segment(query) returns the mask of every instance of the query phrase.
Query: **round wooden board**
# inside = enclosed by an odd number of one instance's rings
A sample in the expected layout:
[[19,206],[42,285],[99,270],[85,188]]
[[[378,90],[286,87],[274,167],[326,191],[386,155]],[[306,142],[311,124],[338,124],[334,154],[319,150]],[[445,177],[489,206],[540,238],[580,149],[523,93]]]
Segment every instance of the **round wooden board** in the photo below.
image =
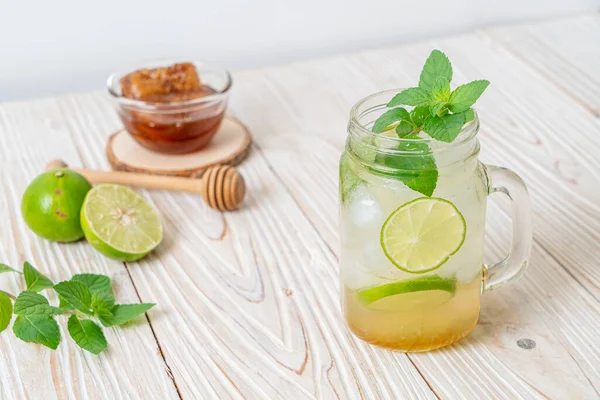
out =
[[108,141],[106,151],[109,162],[114,170],[173,176],[200,177],[207,168],[217,165],[237,165],[245,158],[250,148],[251,138],[249,131],[246,126],[236,119],[231,117],[225,117],[219,131],[207,147],[194,153],[173,155],[153,152],[138,144],[125,130],[121,130],[111,135]]

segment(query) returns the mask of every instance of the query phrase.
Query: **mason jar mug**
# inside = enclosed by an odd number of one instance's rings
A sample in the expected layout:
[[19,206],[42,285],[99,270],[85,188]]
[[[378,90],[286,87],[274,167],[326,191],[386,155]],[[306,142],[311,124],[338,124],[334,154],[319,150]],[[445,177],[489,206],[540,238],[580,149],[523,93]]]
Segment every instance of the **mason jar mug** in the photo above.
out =
[[[376,134],[371,131],[374,122],[386,109],[385,105],[397,91],[387,91],[372,95],[358,102],[351,110],[346,147],[340,161],[340,204],[342,305],[347,324],[355,335],[369,343],[401,351],[426,351],[454,343],[473,330],[478,320],[481,295],[519,277],[526,269],[532,241],[529,197],[523,181],[512,171],[479,162],[478,117],[464,125],[460,134],[452,143],[444,143],[425,137],[418,139],[401,139],[391,130]],[[493,265],[483,264],[483,252],[487,197],[496,191],[506,194],[512,202],[513,235],[509,255],[502,261]]]

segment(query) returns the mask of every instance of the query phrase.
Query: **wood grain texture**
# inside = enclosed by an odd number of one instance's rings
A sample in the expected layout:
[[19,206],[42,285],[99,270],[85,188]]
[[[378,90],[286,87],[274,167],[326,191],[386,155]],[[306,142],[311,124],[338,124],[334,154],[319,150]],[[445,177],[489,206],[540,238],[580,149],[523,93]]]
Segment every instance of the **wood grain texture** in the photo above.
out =
[[531,24],[513,27],[501,27],[483,31],[497,42],[502,43],[507,50],[543,75],[548,81],[562,90],[565,95],[571,98],[598,118],[600,118],[600,77],[598,73],[600,69],[600,58],[597,53],[600,41],[600,14],[591,14],[583,17]]
[[[253,131],[254,149],[240,169],[249,189],[245,205],[234,213],[220,213],[208,208],[197,195],[154,191],[142,192],[160,211],[165,224],[165,243],[150,257],[127,266],[101,258],[86,244],[56,245],[35,238],[18,219],[18,199],[28,180],[51,159],[60,157],[76,168],[109,169],[103,150],[108,135],[120,127],[107,95],[95,93],[0,106],[0,186],[0,216],[11,223],[0,225],[0,260],[15,264],[29,258],[55,280],[83,270],[107,273],[116,278],[120,298],[159,303],[148,315],[152,330],[144,321],[124,330],[108,330],[111,351],[97,359],[64,342],[57,353],[19,342],[8,334],[0,335],[0,373],[2,398],[38,398],[48,390],[48,398],[87,397],[266,399],[414,399],[486,399],[600,398],[600,271],[600,217],[598,213],[600,168],[600,126],[596,93],[577,78],[580,71],[591,74],[600,58],[600,48],[583,37],[587,31],[600,36],[596,15],[525,26],[517,26],[418,44],[238,73],[230,108]],[[414,84],[422,63],[433,46],[443,49],[454,63],[456,84],[484,77],[493,83],[480,102],[482,161],[515,169],[529,185],[534,207],[535,242],[528,274],[517,283],[484,296],[480,322],[474,333],[458,344],[435,352],[408,355],[381,350],[356,340],[345,327],[338,304],[337,163],[344,145],[348,112],[355,101],[375,91]],[[489,205],[486,251],[490,261],[500,259],[508,246],[510,231],[505,199],[499,197]],[[575,27],[569,37],[582,39],[584,44],[568,50],[568,41],[557,39],[566,26]],[[1,287],[16,291],[16,279],[0,275]],[[536,348],[523,350],[516,341],[533,339]]]

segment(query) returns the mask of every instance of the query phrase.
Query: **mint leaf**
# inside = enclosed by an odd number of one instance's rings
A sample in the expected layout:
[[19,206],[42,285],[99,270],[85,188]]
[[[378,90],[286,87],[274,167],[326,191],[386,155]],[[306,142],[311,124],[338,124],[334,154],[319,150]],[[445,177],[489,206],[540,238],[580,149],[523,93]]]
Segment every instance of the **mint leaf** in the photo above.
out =
[[446,103],[441,101],[436,101],[432,103],[431,103],[429,107],[430,115],[435,116],[439,114],[442,109],[446,106]]
[[[340,161],[340,180],[341,184],[339,189],[340,191],[340,199],[343,204],[350,194],[364,181],[353,172],[350,165],[350,157],[348,153],[344,152]],[[369,161],[373,161],[375,158],[376,151],[365,148],[361,148],[362,144],[357,150],[351,142],[352,150],[355,152],[360,151],[366,154],[363,156],[372,155]],[[360,158],[364,157],[358,153]],[[360,143],[359,141],[354,143]]]
[[38,292],[45,289],[53,287],[52,281],[43,275],[28,262],[25,262],[23,272],[26,284],[27,290],[35,292]]
[[438,77],[435,81],[434,85],[431,92],[433,99],[437,100],[441,102],[446,102],[449,98],[451,94],[450,84],[449,80],[444,77]]
[[14,305],[14,313],[18,315],[41,315],[45,316],[58,315],[64,312],[59,308],[51,306],[45,297],[37,293],[30,291],[23,291],[17,298]]
[[390,125],[395,122],[411,118],[407,110],[401,107],[391,109],[382,114],[375,122],[372,129],[373,133],[379,133],[381,132]]
[[474,119],[475,115],[474,111],[471,109],[469,109],[461,113],[462,114],[465,116],[465,123],[468,122],[472,121]]
[[393,97],[387,105],[387,107],[395,107],[399,105],[420,106],[429,104],[432,100],[429,92],[421,88],[409,88],[399,93]]
[[68,321],[68,329],[69,333],[78,346],[96,355],[97,355],[106,349],[108,344],[100,326],[90,320],[79,320],[76,315],[71,315]]
[[140,304],[127,304],[115,305],[113,309],[111,310],[113,315],[109,316],[99,316],[99,319],[102,324],[107,327],[123,324],[130,321],[136,317],[144,313],[154,306],[156,304],[146,303]]
[[13,325],[13,331],[18,338],[26,342],[38,343],[55,350],[57,348],[60,341],[60,331],[57,323],[51,316],[31,315],[26,316],[18,316]]
[[396,170],[394,173],[388,174],[401,181],[411,189],[421,193],[426,196],[431,196],[436,188],[438,173],[434,158],[431,154],[427,154],[430,150],[427,143],[422,142],[420,137],[415,135],[407,135],[404,139],[414,140],[414,142],[407,142],[399,144],[397,149],[402,151],[411,152],[415,154],[389,155],[379,154],[375,162]]
[[112,310],[115,304],[115,298],[111,294],[107,293],[94,293],[92,296],[92,308],[95,315],[100,316],[112,316]]
[[486,80],[477,80],[458,87],[451,93],[448,103],[448,108],[454,113],[462,112],[468,110],[478,99],[490,83]]
[[437,78],[441,77],[446,79],[450,83],[452,79],[452,67],[450,62],[446,55],[439,50],[433,50],[426,61],[421,73],[419,83],[419,88],[429,92],[432,91]]
[[65,311],[71,311],[76,309],[70,304],[66,301],[59,295],[58,297],[59,299],[59,308]]
[[410,113],[410,117],[413,122],[417,127],[421,127],[423,124],[425,120],[430,114],[429,107],[427,106],[421,106],[413,109]]
[[400,122],[396,128],[396,132],[399,137],[402,138],[411,133],[415,130],[415,129],[414,125],[406,120],[404,120]]
[[465,114],[448,114],[441,117],[437,116],[432,116],[426,120],[423,129],[428,135],[437,140],[449,143],[455,139],[460,132],[465,121]]
[[81,282],[77,281],[64,281],[54,286],[54,290],[68,303],[77,309],[87,314],[92,314],[91,309],[91,298],[92,296],[89,288]]
[[71,280],[81,282],[87,286],[92,294],[99,292],[110,293],[111,291],[111,282],[110,278],[104,275],[94,274],[77,274],[72,277]]
[[0,273],[12,272],[21,273],[21,272],[16,270],[5,264],[0,263]]
[[12,302],[9,296],[4,292],[0,290],[0,332],[4,331],[9,325],[12,318],[13,309]]

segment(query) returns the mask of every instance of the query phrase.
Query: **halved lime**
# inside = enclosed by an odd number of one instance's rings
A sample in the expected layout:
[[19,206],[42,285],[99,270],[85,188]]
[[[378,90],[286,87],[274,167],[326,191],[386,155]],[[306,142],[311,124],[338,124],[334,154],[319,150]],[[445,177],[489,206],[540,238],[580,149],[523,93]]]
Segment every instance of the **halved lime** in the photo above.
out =
[[437,269],[459,250],[465,239],[467,229],[464,217],[451,202],[440,198],[422,197],[402,205],[391,214],[382,226],[380,239],[383,250],[387,257],[397,268],[410,273],[423,273]]
[[134,261],[143,257],[156,248],[162,240],[162,224],[156,212],[142,197],[132,190],[123,186],[111,184],[102,184],[93,188],[86,196],[81,212],[81,225],[86,237],[90,244],[107,257],[123,261]]

